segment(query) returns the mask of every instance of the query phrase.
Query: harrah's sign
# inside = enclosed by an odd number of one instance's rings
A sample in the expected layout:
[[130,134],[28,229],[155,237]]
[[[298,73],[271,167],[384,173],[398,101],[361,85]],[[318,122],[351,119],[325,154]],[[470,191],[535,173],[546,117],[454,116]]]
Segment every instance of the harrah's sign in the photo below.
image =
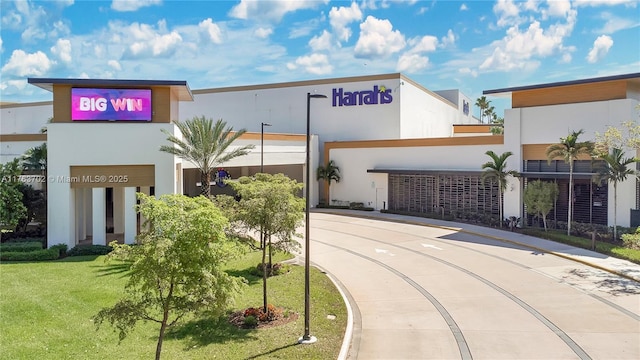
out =
[[372,90],[354,91],[352,92],[346,91],[342,88],[334,88],[332,94],[332,107],[341,106],[369,105],[384,104],[388,104],[392,102],[393,98],[391,94],[391,89],[386,89],[384,86],[382,87],[375,85]]

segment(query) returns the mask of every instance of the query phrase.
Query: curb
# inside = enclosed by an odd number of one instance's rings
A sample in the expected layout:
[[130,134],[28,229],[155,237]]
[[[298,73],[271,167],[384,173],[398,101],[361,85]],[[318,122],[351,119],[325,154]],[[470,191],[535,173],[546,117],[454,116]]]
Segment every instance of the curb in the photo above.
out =
[[344,213],[328,211],[322,211],[316,213],[324,213],[333,215],[344,216],[374,220],[378,220],[399,223],[443,229],[469,234],[519,246],[540,252],[552,255],[572,261],[607,272],[608,272],[626,279],[640,283],[640,279],[631,276],[619,271],[601,266],[578,258],[542,248],[512,240],[496,236],[481,233],[465,229],[432,224],[411,220],[386,218],[373,216],[348,213]]

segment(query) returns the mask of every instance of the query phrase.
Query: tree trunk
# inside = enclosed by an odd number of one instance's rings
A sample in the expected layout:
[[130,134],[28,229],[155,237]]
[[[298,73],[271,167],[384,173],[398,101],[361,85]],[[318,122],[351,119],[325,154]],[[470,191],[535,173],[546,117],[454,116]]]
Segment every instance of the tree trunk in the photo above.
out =
[[613,237],[613,241],[616,242],[617,240],[617,183],[615,182],[613,183],[614,191],[614,222]]
[[546,215],[544,215],[542,216],[543,220],[543,223],[545,232],[547,232],[547,228]]
[[270,276],[272,275],[273,267],[272,258],[273,254],[271,237],[272,236],[268,235],[268,245],[269,249],[268,266],[269,271],[268,275]]
[[268,305],[267,292],[267,277],[266,250],[266,245],[265,236],[263,232],[262,237],[262,256],[263,278],[263,304],[264,312],[268,314],[268,308],[267,303]]
[[164,338],[167,326],[169,314],[169,305],[172,298],[173,284],[171,284],[169,291],[164,303],[163,310],[163,316],[159,333],[156,351],[155,359],[160,360],[160,357]]
[[570,236],[571,232],[571,228],[573,201],[573,159],[570,159],[570,175],[569,179],[568,204],[568,215],[567,232],[567,236]]
[[211,175],[210,171],[206,172],[201,172],[201,195],[205,196],[205,197],[209,198],[210,194],[210,187]]
[[500,229],[501,227],[502,229],[504,220],[503,219],[503,206],[502,208],[503,202],[503,193],[502,188],[500,182],[499,184],[499,219]]

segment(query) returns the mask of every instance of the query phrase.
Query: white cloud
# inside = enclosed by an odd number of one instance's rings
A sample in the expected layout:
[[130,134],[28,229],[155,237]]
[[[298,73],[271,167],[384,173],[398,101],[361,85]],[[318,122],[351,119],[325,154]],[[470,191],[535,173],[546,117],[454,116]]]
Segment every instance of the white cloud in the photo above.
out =
[[28,54],[22,50],[14,50],[8,62],[2,67],[1,71],[4,73],[22,77],[27,76],[41,76],[47,73],[47,72],[55,63],[49,59],[45,53],[38,51],[34,53]]
[[549,16],[554,17],[566,17],[571,9],[571,4],[569,0],[547,0],[548,7],[548,11],[546,12]]
[[319,75],[329,74],[333,71],[333,67],[329,64],[328,57],[324,54],[317,54],[315,53],[310,55],[298,57],[294,63],[288,63],[286,67],[290,70],[294,70],[299,67],[303,67],[305,71],[306,71],[312,74]]
[[576,6],[583,7],[592,6],[590,7],[607,6],[611,6],[624,5],[627,7],[637,7],[637,0],[575,0]]
[[3,45],[3,41],[1,35],[0,38],[0,52],[1,54],[4,50]]
[[520,14],[518,6],[515,4],[513,0],[498,0],[493,9],[494,13],[498,18],[497,25],[501,27],[506,26],[513,25],[517,24],[521,22],[519,15]]
[[601,35],[594,41],[593,46],[589,52],[586,58],[589,63],[593,63],[597,62],[605,57],[608,52],[613,45],[613,41],[610,36],[605,35]]
[[111,9],[122,12],[132,12],[144,7],[156,5],[159,5],[163,2],[160,0],[112,0]]
[[414,73],[425,68],[429,65],[429,61],[428,57],[415,53],[408,53],[400,56],[396,68],[397,71],[400,72]]
[[356,2],[352,2],[350,7],[332,7],[329,14],[330,23],[338,39],[347,42],[352,34],[351,29],[347,27],[351,22],[362,20],[362,12]]
[[450,28],[447,33],[447,35],[442,37],[441,40],[442,47],[446,47],[450,46],[455,45],[455,40],[456,42],[457,37]]
[[489,70],[509,71],[515,69],[532,69],[539,65],[537,58],[544,58],[558,53],[564,61],[571,58],[566,55],[576,49],[563,44],[564,40],[570,36],[576,21],[577,15],[576,10],[569,10],[567,14],[566,23],[559,23],[553,24],[544,29],[538,21],[533,21],[527,29],[521,31],[517,25],[511,26],[503,39],[492,42],[489,46],[492,50],[492,54],[485,59],[480,66],[480,69]]
[[315,36],[309,41],[309,45],[314,52],[325,50],[330,50],[332,47],[332,34],[327,31],[323,29],[323,33],[319,36]]
[[415,38],[408,41],[409,46],[412,46],[408,53],[414,53],[431,52],[436,50],[438,43],[438,39],[434,36],[427,35],[420,38]]
[[465,75],[469,75],[475,78],[478,76],[478,72],[467,67],[466,67],[458,70],[459,73]]
[[221,31],[219,26],[213,22],[211,18],[208,18],[199,23],[198,27],[201,34],[203,38],[215,44],[219,44],[222,43],[222,36]]
[[467,5],[463,3],[463,5],[462,3],[459,9],[461,11],[465,11],[469,10],[468,6]]
[[386,57],[401,50],[405,47],[406,43],[404,35],[397,30],[393,30],[393,26],[389,20],[381,20],[369,15],[365,21],[360,24],[360,36],[354,48],[354,55],[358,58],[365,58]]
[[108,66],[115,70],[120,71],[122,70],[121,64],[116,60],[109,60],[107,64],[108,64]]
[[259,38],[264,39],[268,37],[273,33],[273,29],[271,28],[264,28],[260,27],[254,31],[254,35]]
[[165,21],[159,21],[157,30],[150,25],[146,24],[133,23],[123,28],[116,23],[111,23],[110,26],[114,32],[113,34],[118,40],[122,39],[133,40],[128,46],[126,55],[135,58],[149,56],[160,57],[165,56],[169,56],[174,53],[176,49],[182,42],[182,38],[177,31],[167,32]]
[[71,44],[70,40],[66,39],[59,39],[54,46],[50,48],[52,54],[57,55],[60,60],[65,63],[69,63],[72,61],[71,50]]
[[640,22],[637,18],[635,21],[615,16],[609,12],[600,12],[600,18],[606,21],[602,28],[592,30],[593,34],[594,33],[612,34],[620,30],[632,28],[640,26]]
[[[314,9],[322,2],[318,1],[292,0],[255,1],[257,0],[241,0],[239,4],[233,7],[229,12],[229,16],[241,19],[255,19],[279,22],[286,13],[304,9]],[[324,4],[328,2],[328,0],[323,0]]]

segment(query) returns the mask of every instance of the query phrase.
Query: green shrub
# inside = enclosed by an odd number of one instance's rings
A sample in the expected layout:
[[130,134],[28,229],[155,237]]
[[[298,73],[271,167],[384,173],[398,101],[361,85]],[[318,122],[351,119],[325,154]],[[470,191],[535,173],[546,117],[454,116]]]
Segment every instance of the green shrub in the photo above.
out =
[[105,255],[111,252],[114,249],[110,246],[106,245],[77,245],[67,252],[67,256],[75,256],[98,255]]
[[0,260],[5,261],[37,261],[54,260],[58,259],[60,254],[59,249],[53,248],[49,249],[44,249],[26,252],[3,252],[0,256]]
[[253,328],[257,326],[258,322],[257,318],[254,316],[249,315],[244,317],[244,325],[247,327]]
[[38,242],[42,244],[43,249],[46,243],[46,239],[42,237],[25,237],[23,238],[12,238],[6,241],[5,244],[14,243],[34,242]]
[[640,250],[640,227],[638,227],[635,233],[631,234],[623,234],[622,236],[622,240],[625,247],[627,248]]
[[[286,273],[290,271],[290,267],[286,264],[278,263],[272,264],[272,268],[270,270],[268,262],[266,265],[268,270],[268,276],[275,276],[280,275]],[[261,262],[256,267],[251,270],[251,274],[255,276],[262,277],[263,275],[263,267]]]
[[37,250],[42,250],[43,246],[41,242],[11,242],[7,243],[0,244],[0,252],[29,252]]
[[58,249],[59,253],[59,257],[65,257],[67,253],[67,248],[68,248],[67,244],[58,244],[50,247],[52,248],[50,249]]

